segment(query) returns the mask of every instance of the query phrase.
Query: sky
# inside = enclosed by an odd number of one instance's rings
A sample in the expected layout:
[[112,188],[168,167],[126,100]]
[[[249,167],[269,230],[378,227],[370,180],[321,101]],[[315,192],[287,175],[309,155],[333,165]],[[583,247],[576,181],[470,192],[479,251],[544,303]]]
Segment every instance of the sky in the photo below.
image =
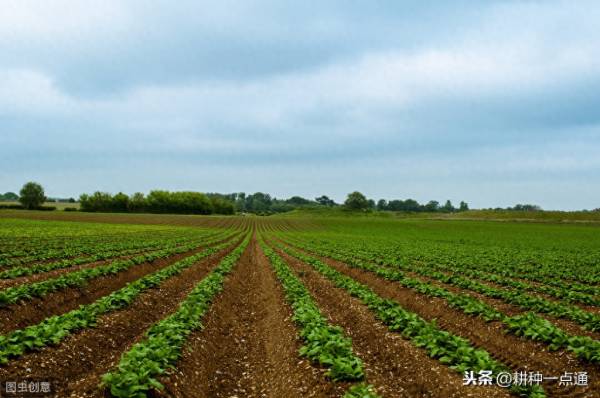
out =
[[312,198],[325,194],[341,202],[347,193],[358,189],[370,198],[467,201],[474,208],[533,203],[548,209],[594,209],[600,205],[600,3],[596,1],[322,1],[318,2],[230,1],[3,0],[0,16],[0,191],[18,191],[25,181],[40,181],[49,196],[69,197],[96,190],[129,193],[159,189],[216,192],[267,192],[281,198],[297,195]]

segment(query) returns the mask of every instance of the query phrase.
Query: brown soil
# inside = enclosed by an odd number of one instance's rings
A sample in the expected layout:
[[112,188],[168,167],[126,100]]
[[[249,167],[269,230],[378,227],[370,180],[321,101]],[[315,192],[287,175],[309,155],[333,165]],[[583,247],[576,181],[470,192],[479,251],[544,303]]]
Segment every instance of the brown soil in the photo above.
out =
[[379,394],[384,397],[508,397],[509,393],[498,387],[464,387],[461,375],[427,356],[425,351],[416,347],[396,333],[390,332],[387,327],[377,320],[371,311],[357,299],[352,297],[344,289],[339,289],[309,266],[278,250],[278,252],[302,280],[313,296],[322,312],[333,324],[340,325],[352,339],[354,351],[363,361],[368,383],[373,384]]
[[600,367],[584,363],[568,353],[562,351],[554,352],[549,352],[546,345],[506,334],[500,322],[486,322],[478,318],[472,317],[450,307],[445,300],[426,296],[393,282],[384,280],[369,272],[350,267],[341,262],[311,254],[341,272],[370,287],[375,292],[385,298],[393,299],[406,309],[415,312],[428,321],[435,319],[438,325],[443,329],[467,339],[475,346],[486,350],[496,358],[514,370],[539,371],[549,376],[559,376],[566,371],[574,372],[587,371],[590,381],[587,387],[558,388],[554,382],[543,385],[551,396],[588,397],[594,397],[594,391],[600,391]]
[[0,368],[0,380],[18,380],[28,376],[43,379],[61,380],[53,387],[54,397],[103,397],[105,392],[98,387],[101,380],[101,376],[117,364],[123,352],[142,338],[147,329],[155,323],[175,311],[180,303],[200,280],[232,249],[232,247],[208,258],[185,270],[181,273],[165,281],[158,287],[144,292],[127,308],[107,314],[100,319],[98,327],[83,330],[68,337],[56,347],[47,347],[39,352],[27,354]]
[[85,286],[64,289],[50,293],[42,298],[35,298],[21,303],[0,308],[0,333],[5,334],[15,330],[39,323],[44,319],[51,316],[61,314],[73,310],[83,304],[88,304],[123,287],[127,284],[148,274],[168,266],[184,258],[202,251],[206,246],[202,246],[191,251],[162,259],[137,265],[116,274],[92,279]]
[[327,381],[322,371],[310,365],[308,361],[299,357],[298,350],[301,344],[297,335],[297,331],[291,320],[291,310],[285,303],[281,288],[257,243],[253,241],[242,257],[234,272],[226,281],[224,292],[216,299],[204,321],[205,328],[191,335],[183,355],[174,372],[163,380],[167,389],[159,396],[190,397],[327,397],[342,395],[346,385]]

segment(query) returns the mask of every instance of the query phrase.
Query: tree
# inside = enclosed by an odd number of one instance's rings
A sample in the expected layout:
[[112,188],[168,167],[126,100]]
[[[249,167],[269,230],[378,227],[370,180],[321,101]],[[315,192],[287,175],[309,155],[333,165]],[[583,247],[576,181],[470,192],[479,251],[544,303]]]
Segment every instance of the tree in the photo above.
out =
[[346,201],[345,200],[344,204],[348,209],[353,210],[367,210],[369,207],[369,203],[366,197],[361,193],[357,191],[348,194]]
[[128,204],[130,212],[131,211],[136,212],[140,212],[144,210],[146,206],[146,200],[144,194],[139,192],[135,192],[130,198]]
[[377,210],[382,211],[387,210],[388,203],[387,202],[385,199],[380,199],[377,203],[376,208],[377,206]]
[[16,193],[12,192],[7,192],[3,195],[0,195],[0,200],[5,201],[17,201],[19,200],[19,196]]
[[46,198],[43,187],[39,184],[35,182],[28,182],[21,188],[19,200],[24,207],[28,209],[34,209],[39,207],[45,202]]
[[307,205],[311,203],[310,200],[304,198],[299,196],[292,196],[292,197],[286,200],[285,202],[292,205],[298,206]]
[[469,210],[469,206],[468,205],[465,201],[462,201],[460,202],[459,211],[467,211]]
[[455,211],[455,209],[450,200],[447,200],[444,206],[443,206],[441,210],[445,212],[451,212]]
[[424,207],[424,210],[428,212],[435,212],[439,211],[439,202],[434,200],[430,200]]
[[127,212],[129,208],[129,197],[125,194],[121,192],[120,192],[115,195],[112,198],[111,210],[117,212]]
[[367,200],[368,204],[368,208],[372,210],[376,209],[376,204],[374,200],[373,199],[369,199]]
[[322,195],[322,196],[315,198],[315,201],[321,205],[326,206],[334,206],[336,205],[335,201],[331,199],[327,196],[326,195]]
[[518,204],[511,208],[507,208],[507,210],[524,211],[540,211],[542,210],[540,206],[532,204]]

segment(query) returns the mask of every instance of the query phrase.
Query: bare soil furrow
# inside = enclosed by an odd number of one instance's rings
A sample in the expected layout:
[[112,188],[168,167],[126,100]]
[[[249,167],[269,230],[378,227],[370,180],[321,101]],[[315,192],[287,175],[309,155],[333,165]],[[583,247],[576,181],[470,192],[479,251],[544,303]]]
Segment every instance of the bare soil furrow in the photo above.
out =
[[336,385],[326,380],[322,371],[310,365],[307,360],[299,357],[298,350],[301,344],[291,318],[291,310],[285,303],[282,291],[266,259],[254,239],[227,280],[223,293],[216,299],[204,320],[204,328],[192,334],[175,371],[163,380],[167,390],[159,396],[190,397],[329,397],[341,395],[345,387],[343,383]]

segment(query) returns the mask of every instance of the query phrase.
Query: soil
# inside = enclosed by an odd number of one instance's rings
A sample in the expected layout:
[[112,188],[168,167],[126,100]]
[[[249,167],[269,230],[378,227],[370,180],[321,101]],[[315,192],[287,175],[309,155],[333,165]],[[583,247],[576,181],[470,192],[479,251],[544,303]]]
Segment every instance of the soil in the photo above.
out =
[[418,293],[413,290],[405,288],[396,283],[384,280],[369,272],[354,268],[338,261],[311,254],[337,270],[372,288],[374,292],[385,298],[394,300],[407,310],[415,312],[428,321],[436,320],[438,326],[452,333],[468,339],[473,345],[484,349],[513,370],[538,371],[550,376],[559,376],[565,372],[576,372],[587,371],[590,384],[586,387],[558,387],[554,381],[545,383],[544,387],[551,396],[580,397],[594,397],[596,392],[600,390],[600,367],[585,363],[570,354],[563,351],[550,352],[545,344],[523,339],[513,335],[506,334],[503,328],[499,322],[486,322],[479,318],[471,317],[458,310],[452,308],[443,299],[430,297]]
[[128,283],[166,267],[184,258],[202,251],[207,246],[202,246],[193,250],[166,258],[136,265],[119,273],[92,279],[85,286],[63,289],[51,293],[42,298],[36,298],[12,305],[0,308],[0,333],[5,334],[40,322],[47,317],[64,313],[73,310],[83,304],[88,304],[123,287]]
[[389,331],[387,327],[377,320],[372,312],[357,299],[352,297],[345,291],[336,287],[311,267],[278,250],[278,252],[301,279],[313,296],[323,314],[334,324],[340,325],[348,336],[352,338],[354,351],[363,360],[367,381],[375,386],[377,393],[384,397],[507,397],[509,393],[498,387],[479,387],[463,386],[462,375],[430,358],[425,351],[416,347],[396,333]]
[[129,307],[102,316],[97,327],[79,331],[68,337],[56,347],[47,347],[37,352],[30,353],[12,361],[7,365],[0,368],[0,380],[18,380],[28,377],[43,379],[61,380],[53,386],[54,397],[102,397],[106,393],[98,387],[101,380],[101,376],[115,366],[123,353],[135,343],[142,339],[147,329],[176,310],[179,304],[202,278],[217,265],[220,260],[234,248],[230,247],[201,261],[177,275],[170,278],[157,287],[144,292]]
[[191,335],[183,355],[172,374],[161,380],[167,389],[156,396],[175,397],[322,397],[341,396],[347,386],[343,383],[328,382],[322,371],[299,356],[298,351],[301,345],[296,328],[291,320],[292,312],[285,302],[280,285],[256,241],[252,241],[233,272],[227,279],[223,293],[218,297],[204,319],[204,328]]

